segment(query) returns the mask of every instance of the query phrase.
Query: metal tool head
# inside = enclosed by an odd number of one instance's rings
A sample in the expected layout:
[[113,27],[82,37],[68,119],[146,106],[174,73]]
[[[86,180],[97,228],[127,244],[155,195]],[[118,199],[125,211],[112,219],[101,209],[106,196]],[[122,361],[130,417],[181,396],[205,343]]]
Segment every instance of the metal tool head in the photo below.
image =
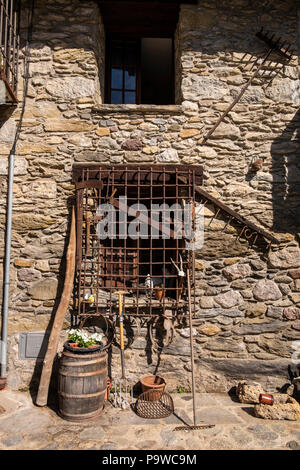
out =
[[288,60],[292,60],[292,52],[289,51],[291,46],[289,43],[286,48],[285,43],[284,41],[280,46],[281,39],[279,36],[275,41],[275,34],[271,34],[270,32],[266,31],[264,31],[263,26],[260,31],[256,33],[256,36],[260,39],[264,41],[269,47],[271,49],[276,53]]
[[115,379],[112,381],[111,394],[111,399],[110,401],[113,406],[122,410],[128,409],[133,403],[133,385],[129,383],[127,379]]

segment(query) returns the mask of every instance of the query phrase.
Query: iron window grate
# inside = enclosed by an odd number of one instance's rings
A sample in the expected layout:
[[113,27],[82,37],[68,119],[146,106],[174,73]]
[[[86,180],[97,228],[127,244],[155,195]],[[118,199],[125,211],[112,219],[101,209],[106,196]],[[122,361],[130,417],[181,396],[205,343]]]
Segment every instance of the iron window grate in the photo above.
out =
[[[186,249],[185,231],[180,223],[175,223],[175,217],[179,215],[178,220],[183,220],[181,211],[187,203],[193,210],[195,198],[195,186],[202,183],[202,167],[196,166],[132,166],[128,165],[106,166],[76,164],[73,168],[73,181],[76,187],[77,231],[76,265],[77,269],[76,308],[80,316],[91,315],[112,315],[116,310],[118,296],[114,293],[118,290],[126,291],[125,304],[127,315],[138,315],[153,316],[169,310],[180,310],[186,307],[186,301],[184,279],[179,277],[174,265],[180,266],[182,260],[183,272],[189,267],[194,274],[194,251]],[[100,229],[109,216],[116,222],[114,235],[106,237]],[[147,236],[132,238],[132,227],[136,228],[136,217],[148,231]],[[155,205],[165,205],[165,219],[151,218]],[[192,229],[195,223],[194,211],[190,210]],[[132,204],[140,204],[133,209]],[[152,234],[150,222],[154,228]],[[164,225],[163,220],[170,224]],[[168,211],[171,206],[174,210]]]

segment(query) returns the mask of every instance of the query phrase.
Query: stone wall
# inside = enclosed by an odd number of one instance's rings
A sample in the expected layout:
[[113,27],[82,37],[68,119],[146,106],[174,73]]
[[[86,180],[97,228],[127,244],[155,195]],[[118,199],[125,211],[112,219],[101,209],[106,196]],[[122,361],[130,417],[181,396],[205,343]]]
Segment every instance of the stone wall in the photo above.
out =
[[[292,0],[264,2],[242,0],[202,2],[197,5],[182,6],[176,34],[176,106],[111,106],[103,104],[105,39],[102,22],[96,3],[60,0],[40,1],[36,2],[30,56],[30,78],[22,129],[17,147],[15,173],[10,311],[9,316],[9,382],[14,389],[30,383],[35,362],[18,360],[18,336],[20,331],[46,330],[57,306],[63,281],[65,249],[74,191],[70,178],[73,162],[202,164],[205,172],[204,188],[242,215],[273,233],[281,240],[279,251],[264,253],[236,239],[236,230],[230,224],[224,232],[224,221],[217,219],[206,229],[204,247],[197,253],[196,274],[197,317],[194,321],[198,388],[202,390],[227,390],[241,379],[256,378],[271,390],[287,382],[287,367],[291,362],[294,341],[300,338],[300,255],[297,236],[299,215],[298,110],[299,104],[298,23],[296,7]],[[171,389],[189,389],[190,372],[189,345],[186,329],[178,329],[174,340],[159,356],[146,352],[145,330],[126,352],[128,376],[135,379],[148,372],[153,372],[159,359],[158,372],[166,376]],[[273,56],[264,70],[264,78],[258,78],[205,145],[201,140],[251,75],[253,62],[266,52],[265,45],[254,36],[262,25],[279,34],[297,49],[289,66],[277,65]],[[1,228],[5,226],[7,156],[11,147],[22,104],[9,119],[4,119],[0,132]],[[119,351],[113,350],[112,367],[116,376],[119,372]],[[262,158],[262,166],[256,174],[249,170],[252,160]],[[23,41],[26,36],[26,9],[22,21]],[[212,214],[209,208],[204,211],[207,222]],[[21,81],[19,92],[20,101],[23,93]]]

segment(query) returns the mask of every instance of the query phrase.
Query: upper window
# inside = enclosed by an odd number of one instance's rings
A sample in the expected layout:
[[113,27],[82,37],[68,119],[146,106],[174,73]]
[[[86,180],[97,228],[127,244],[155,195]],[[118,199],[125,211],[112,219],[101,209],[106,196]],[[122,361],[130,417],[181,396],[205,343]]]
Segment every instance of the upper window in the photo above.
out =
[[179,6],[178,2],[169,2],[163,3],[145,1],[141,2],[109,1],[101,0],[100,3],[102,16],[106,33],[106,67],[105,90],[105,102],[113,104],[143,104],[166,105],[175,103],[174,81],[175,74],[174,65],[174,35],[178,19]]
[[172,38],[119,38],[112,36],[107,41],[108,45],[107,50],[106,101],[113,104],[169,104],[174,103],[174,81],[173,58],[173,42]]

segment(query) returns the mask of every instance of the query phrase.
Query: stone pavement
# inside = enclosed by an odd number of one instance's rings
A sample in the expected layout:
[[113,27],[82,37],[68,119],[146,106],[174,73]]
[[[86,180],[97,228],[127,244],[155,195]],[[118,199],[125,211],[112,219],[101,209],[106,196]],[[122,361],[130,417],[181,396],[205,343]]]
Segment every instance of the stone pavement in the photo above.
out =
[[[181,421],[174,415],[164,419],[152,420],[140,418],[131,410],[118,410],[107,404],[102,415],[93,421],[82,423],[71,423],[60,418],[57,413],[54,406],[41,408],[34,405],[29,392],[14,392],[6,390],[0,392],[0,450],[44,450],[78,450],[83,449],[106,450],[213,450],[300,450],[300,422],[284,421],[272,421],[255,418],[252,413],[253,406],[241,404],[227,394],[197,394],[197,424],[214,424],[214,427],[196,431],[174,431],[174,427],[182,425]],[[192,421],[192,400],[189,394],[173,394],[176,415],[190,424]]]

